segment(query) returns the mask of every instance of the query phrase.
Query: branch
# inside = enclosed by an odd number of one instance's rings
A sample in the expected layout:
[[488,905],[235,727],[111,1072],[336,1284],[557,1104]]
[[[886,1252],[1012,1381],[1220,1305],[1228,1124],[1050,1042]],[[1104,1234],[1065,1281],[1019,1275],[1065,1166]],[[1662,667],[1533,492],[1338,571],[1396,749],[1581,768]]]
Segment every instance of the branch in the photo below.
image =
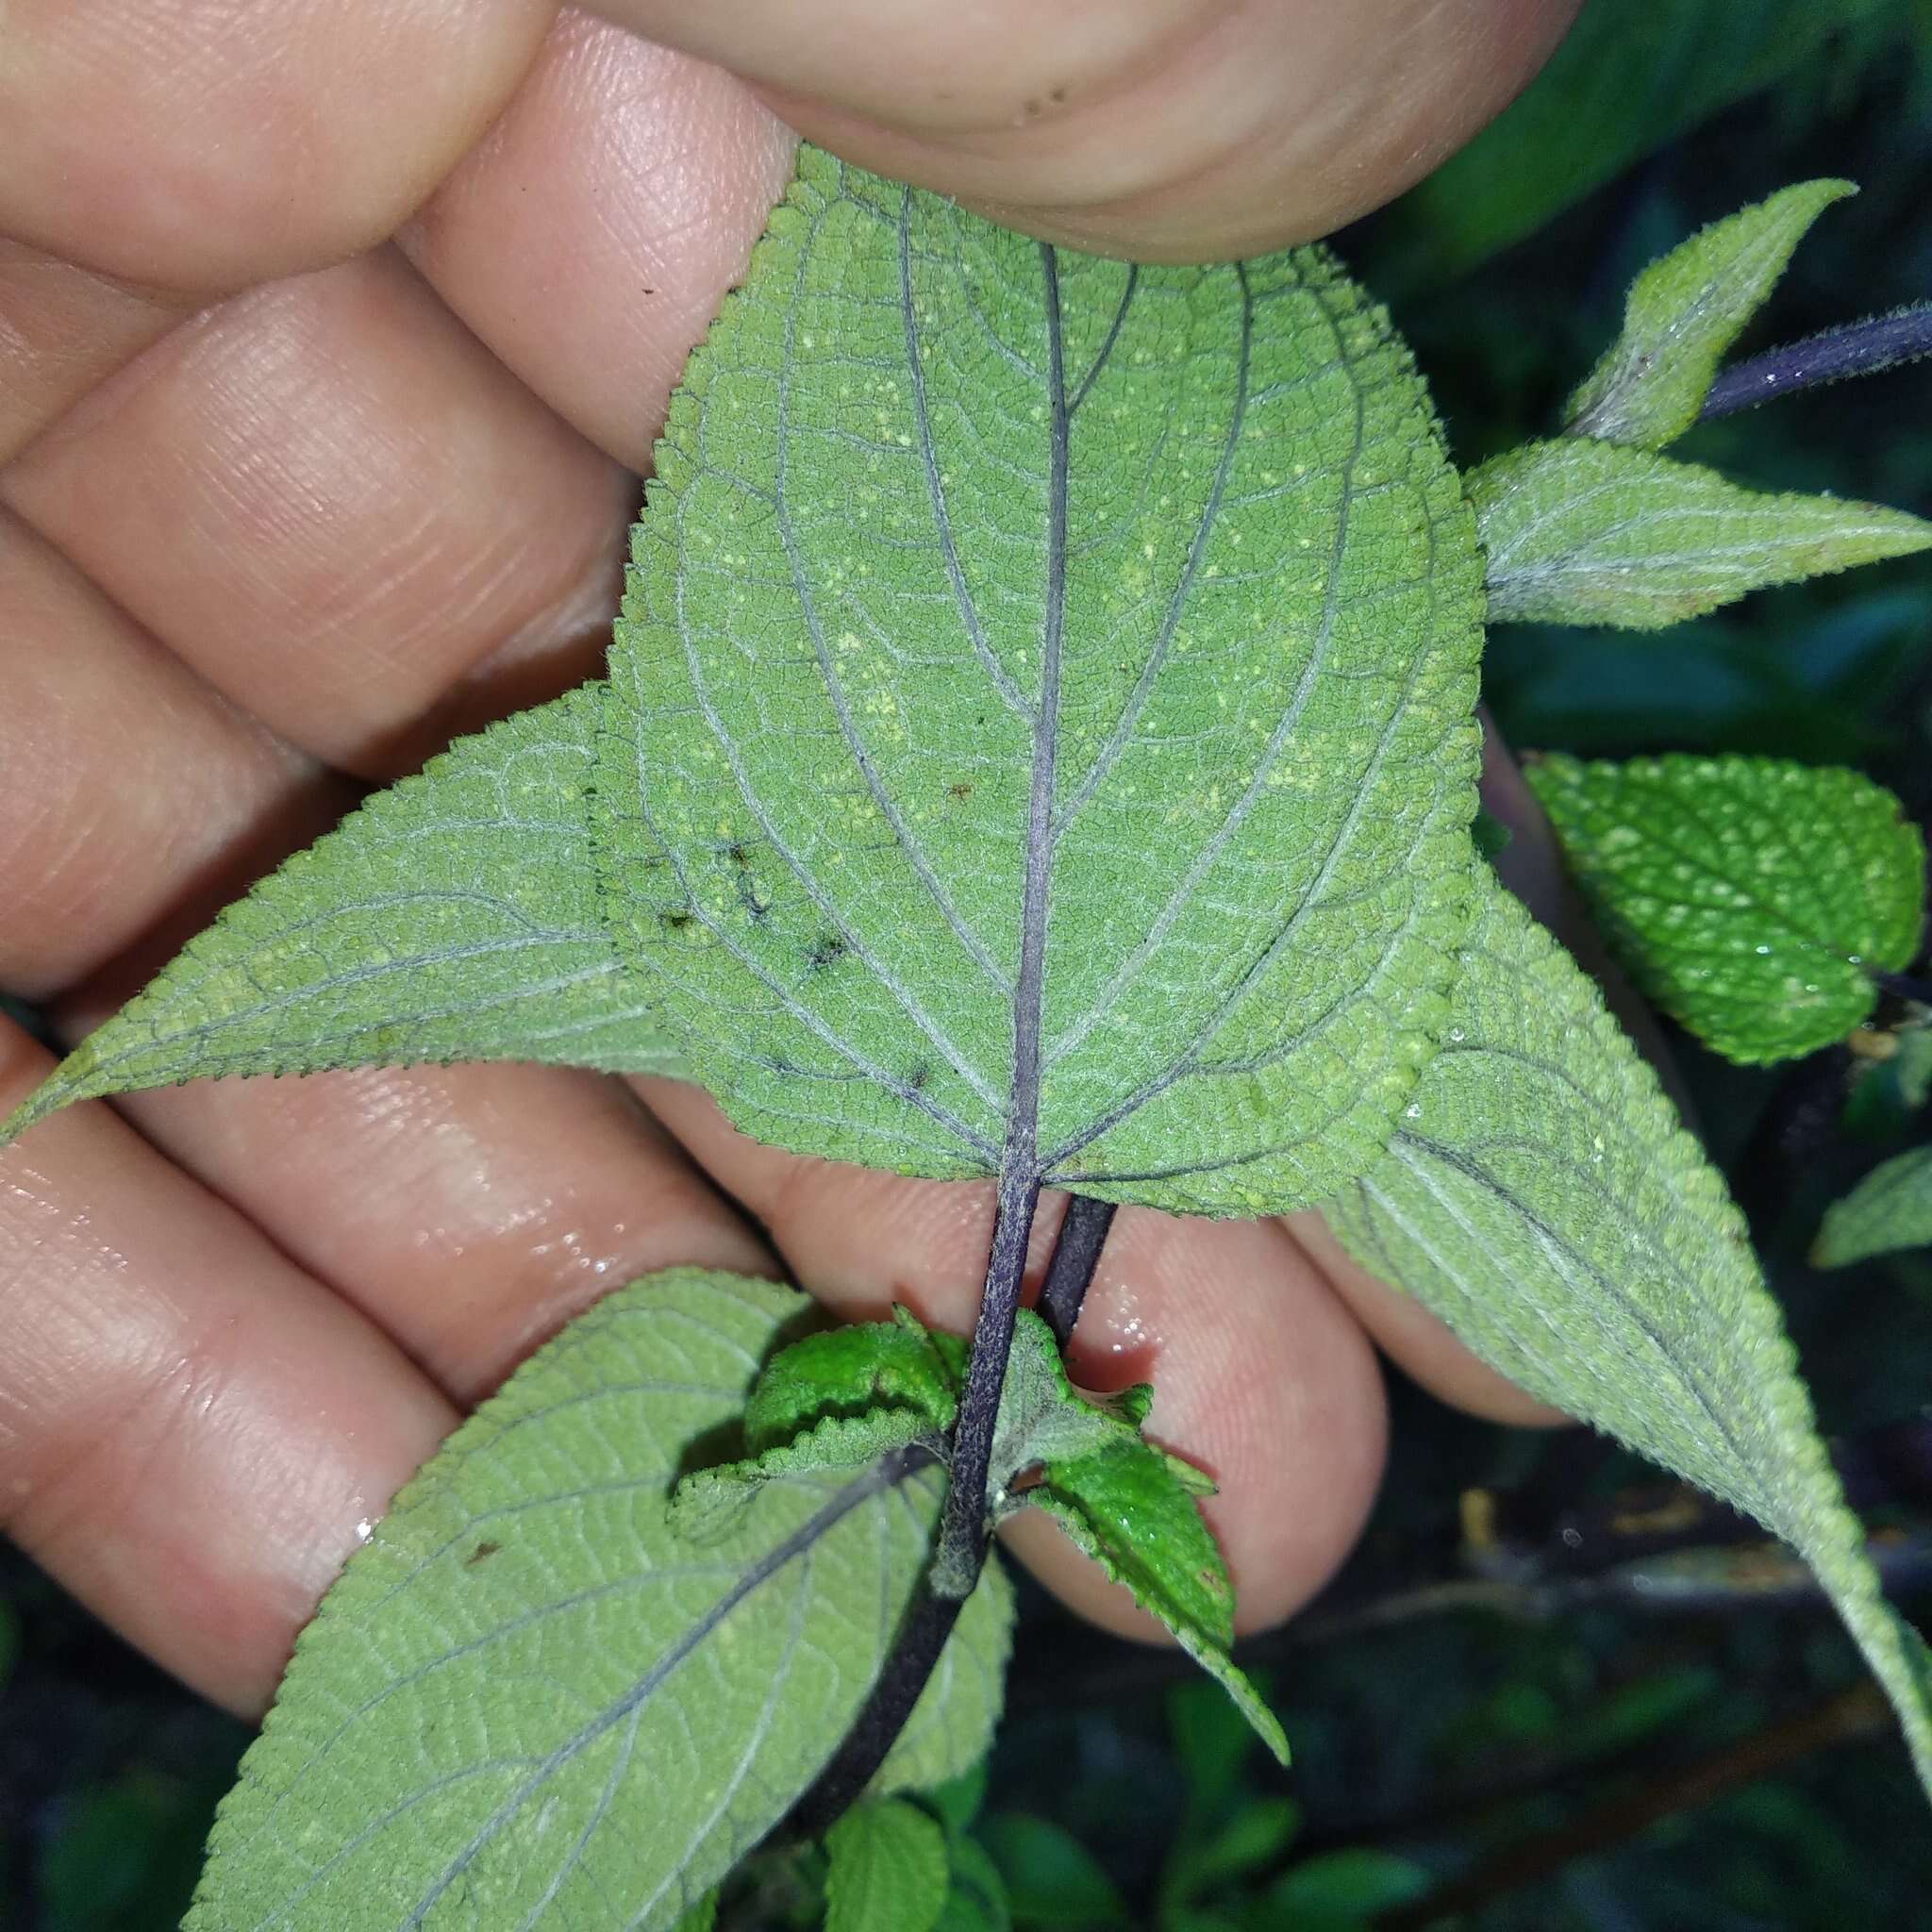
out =
[[1115,1215],[1115,1204],[1075,1194],[1072,1195],[1038,1304],[1038,1311],[1050,1326],[1057,1346],[1063,1352],[1068,1345]]
[[1719,374],[1706,398],[1698,420],[1710,420],[1752,408],[1796,391],[1889,370],[1932,354],[1932,301],[1841,325],[1799,341],[1774,348]]

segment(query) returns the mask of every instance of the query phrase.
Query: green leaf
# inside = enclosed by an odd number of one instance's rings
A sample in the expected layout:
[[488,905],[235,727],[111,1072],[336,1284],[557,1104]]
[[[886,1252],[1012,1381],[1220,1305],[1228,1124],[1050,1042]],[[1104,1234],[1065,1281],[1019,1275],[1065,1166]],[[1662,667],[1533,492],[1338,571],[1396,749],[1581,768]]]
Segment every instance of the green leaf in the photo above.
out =
[[1293,1838],[1301,1821],[1298,1807],[1288,1797],[1256,1798],[1243,1805],[1215,1831],[1189,1839],[1178,1845],[1163,1872],[1160,1890],[1165,1916],[1215,1890],[1244,1878],[1261,1867],[1275,1863]]
[[[765,1282],[680,1269],[634,1285],[600,1304],[529,1360],[407,1488],[303,1633],[278,1699],[219,1817],[189,1932],[275,1924],[286,1932],[378,1932],[441,1921],[538,1926],[605,1922],[615,1898],[638,1932],[674,1925],[783,1814],[827,1760],[872,1686],[928,1552],[941,1487],[936,1474],[777,1480],[759,1493],[733,1537],[702,1552],[676,1539],[664,1518],[668,1487],[695,1447],[736,1421],[760,1362],[808,1305],[801,1295]],[[947,1653],[904,1740],[924,1777],[957,1775],[985,1751],[996,1705],[980,1657],[949,1663]],[[1006,1609],[968,1604],[981,1644]]]
[[1607,1014],[1593,985],[1499,886],[1489,891],[1469,944],[1458,1015],[1382,1161],[1328,1207],[1328,1218],[1352,1254],[1431,1307],[1480,1357],[1533,1394],[1591,1423],[1765,1524],[1807,1557],[1899,1711],[1922,1779],[1932,1790],[1932,1708],[1925,1646],[1885,1603],[1821,1441],[1775,1303],[1762,1284],[1741,1220],[1639,1055]]
[[675,1924],[673,1932],[712,1932],[715,1925],[719,1903],[719,1891],[714,1889],[698,1901]]
[[1857,192],[1850,181],[1824,178],[1795,185],[1704,229],[1644,270],[1630,289],[1622,333],[1567,403],[1565,434],[1653,449],[1662,448],[1693,425],[1725,352],[1773,289],[1803,235],[1827,206]]
[[1915,1110],[1923,1107],[1932,1092],[1932,1024],[1904,1028],[1896,1035],[1897,1050],[1892,1062],[1901,1096],[1907,1108]]
[[1004,1810],[989,1816],[977,1829],[1006,1886],[1015,1924],[1047,1928],[1047,1932],[1082,1932],[1083,1927],[1128,1925],[1131,1917],[1105,1871],[1082,1842],[1064,1828],[1040,1816]]
[[741,1128],[793,1150],[941,1178],[1021,1169],[1096,1196],[1220,1213],[1282,1208],[1323,1194],[1374,1158],[1429,1049],[1465,917],[1480,573],[1469,520],[1418,377],[1384,319],[1320,250],[1219,267],[1128,267],[1042,246],[813,153],[672,403],[611,658],[612,706],[593,794],[607,916],[632,967],[658,991],[695,1070]]
[[1394,206],[1371,279],[1378,289],[1438,282],[1466,272],[1491,255],[1530,234],[1562,209],[1731,103],[1815,60],[1834,35],[1898,9],[1893,0],[1591,0],[1540,76],[1486,129]]
[[585,805],[601,689],[592,686],[460,741],[416,776],[373,797],[336,831],[288,861],[195,939],[142,992],[92,1034],[0,1129],[2,1141],[72,1101],[211,1075],[318,1071],[361,1064],[519,1058],[638,1071],[676,1072],[647,986],[627,973],[600,925]]
[[806,1337],[779,1353],[762,1373],[745,1407],[745,1435],[753,1450],[763,1450],[788,1441],[827,1417],[856,1418],[883,1408],[905,1411],[935,1435],[953,1425],[966,1347],[958,1337],[926,1330],[908,1309],[895,1307],[892,1321],[838,1326]]
[[1932,525],[1900,510],[1824,496],[1763,493],[1746,490],[1707,469],[1599,441],[1570,439],[1526,444],[1482,464],[1465,478],[1486,558],[1490,620],[1656,629],[1714,609],[1758,589],[1919,551],[1932,543]]
[[951,1884],[935,1932],[1010,1932],[1012,1918],[1003,1877],[990,1855],[972,1838],[957,1836],[950,1840]]
[[1368,1932],[1377,1915],[1419,1898],[1430,1888],[1430,1873],[1413,1861],[1373,1847],[1352,1847],[1326,1853],[1298,1864],[1271,1890],[1270,1903],[1282,1912],[1278,1924],[1293,1932]]
[[949,1888],[948,1848],[943,1828],[924,1811],[901,1799],[862,1804],[844,1813],[826,1834],[827,1871],[825,1932],[932,1932],[946,1904]]
[[1903,969],[1918,950],[1925,895],[1925,856],[1922,838],[1892,794],[1852,771],[1759,758],[1668,756],[1614,763],[1553,756],[1525,764],[1525,776],[1555,828],[1567,864],[1619,958],[1647,997],[1718,1051],[1741,1063],[1760,1063],[1802,1055],[1840,1040],[1868,1018],[1876,996],[1870,973]]
[[1914,1148],[1881,1164],[1826,1210],[1810,1258],[1820,1268],[1839,1268],[1880,1255],[1932,1245],[1932,1147]]

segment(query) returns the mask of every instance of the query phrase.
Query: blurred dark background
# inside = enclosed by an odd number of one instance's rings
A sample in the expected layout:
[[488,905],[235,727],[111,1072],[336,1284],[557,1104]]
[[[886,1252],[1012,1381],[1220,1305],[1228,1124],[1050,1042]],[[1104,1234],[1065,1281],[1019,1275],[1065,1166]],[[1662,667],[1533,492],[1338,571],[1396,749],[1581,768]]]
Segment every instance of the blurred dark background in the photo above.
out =
[[[1501,1932],[1932,1925],[1932,1826],[1877,1695],[1804,1577],[1744,1525],[1592,1437],[1524,1435],[1465,1421],[1398,1387],[1391,1475],[1369,1537],[1346,1574],[1293,1630],[1252,1648],[1297,1753],[1292,1774],[1266,1768],[1217,1695],[1163,1657],[1100,1639],[1031,1593],[980,1833],[1012,1889],[1016,1924],[1224,1932],[1457,1925]],[[1615,331],[1624,287],[1643,263],[1703,224],[1800,178],[1846,175],[1864,192],[1824,216],[1740,353],[1932,295],[1932,5],[1926,0],[1591,0],[1573,42],[1518,107],[1422,189],[1338,241],[1412,341],[1463,463],[1554,427],[1562,399]],[[1658,749],[1741,750],[1858,765],[1932,817],[1932,565],[1922,559],[1755,597],[1735,612],[1651,637],[1513,626],[1491,640],[1487,696],[1512,744],[1612,756]],[[0,1924],[9,1932],[159,1932],[184,1910],[209,1816],[247,1735],[147,1668],[11,1551],[0,1549]],[[1925,1126],[1841,1054],[1745,1074],[1676,1041],[1704,1132],[1752,1216],[1836,1454],[1902,1607],[1932,1616],[1932,1256],[1820,1275],[1802,1261],[1824,1202]],[[1675,452],[1755,483],[1861,495],[1932,514],[1932,362],[1707,425]]]

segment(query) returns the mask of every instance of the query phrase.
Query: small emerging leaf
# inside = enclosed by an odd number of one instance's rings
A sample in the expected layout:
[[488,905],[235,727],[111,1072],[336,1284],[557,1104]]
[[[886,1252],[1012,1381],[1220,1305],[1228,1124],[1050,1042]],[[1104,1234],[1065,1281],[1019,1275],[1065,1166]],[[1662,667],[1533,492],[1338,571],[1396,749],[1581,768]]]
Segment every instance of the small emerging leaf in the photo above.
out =
[[826,1912],[824,1932],[932,1932],[945,1906],[949,1889],[949,1858],[945,1833],[939,1823],[916,1807],[900,1799],[864,1803],[845,1812],[826,1834]]
[[1887,1160],[1864,1177],[1851,1192],[1832,1205],[1825,1213],[1811,1256],[1814,1265],[1824,1269],[1846,1266],[1874,1256],[1932,1245],[1932,1147],[1920,1147]]
[[[699,1552],[665,1524],[666,1491],[693,1446],[737,1418],[759,1363],[806,1298],[769,1283],[681,1269],[634,1285],[597,1306],[525,1363],[407,1488],[304,1631],[276,1703],[219,1816],[189,1932],[275,1925],[285,1932],[401,1932],[461,1910],[467,1923],[547,1927],[607,1922],[614,1899],[637,1932],[675,1926],[817,1776],[872,1687],[929,1552],[941,1487],[936,1473],[780,1479],[765,1486],[730,1539]],[[992,1563],[874,1790],[958,1774],[987,1748],[1010,1610]]]
[[966,1346],[958,1337],[925,1329],[908,1310],[896,1307],[891,1322],[846,1324],[814,1333],[780,1352],[760,1374],[745,1408],[745,1434],[750,1448],[758,1452],[783,1442],[826,1417],[856,1417],[882,1408],[902,1410],[919,1419],[932,1433],[942,1433],[953,1424]]
[[1723,357],[1778,279],[1799,241],[1824,208],[1857,192],[1849,181],[1824,179],[1798,184],[1708,226],[1645,269],[1630,289],[1622,333],[1567,403],[1565,434],[1652,449],[1664,447],[1694,424]]
[[1831,497],[1755,492],[1708,470],[1640,450],[1574,439],[1530,443],[1485,462],[1465,478],[1486,557],[1490,619],[1654,630],[1711,610],[1758,589],[1918,551],[1932,543],[1932,525],[1902,511]]
[[371,798],[336,831],[283,865],[196,938],[142,993],[91,1035],[0,1129],[1,1141],[75,1100],[214,1075],[312,1072],[357,1065],[520,1058],[642,1072],[677,1072],[645,985],[627,973],[599,920],[586,806],[601,688],[588,688],[459,741],[418,775]]
[[1919,945],[1925,893],[1924,841],[1892,794],[1852,771],[1743,756],[1710,758],[1675,755],[1614,763],[1553,756],[1525,764],[1525,776],[1555,828],[1566,862],[1617,955],[1645,995],[1712,1047],[1734,1060],[1755,1064],[1801,1055],[1840,1041],[1867,1018],[1877,996],[1870,974],[1907,966]]
[[1924,1643],[1886,1604],[1814,1424],[1777,1307],[1761,1281],[1740,1216],[1590,980],[1499,885],[1491,890],[1469,945],[1459,1014],[1383,1160],[1326,1209],[1339,1236],[1364,1264],[1426,1304],[1481,1357],[1534,1395],[1591,1423],[1765,1524],[1807,1559],[1897,1708],[1922,1780],[1932,1792],[1932,1684]]
[[[1233,1591],[1223,1560],[1194,1499],[1212,1489],[1199,1472],[1141,1438],[1137,1424],[1083,1397],[1068,1384],[1047,1324],[1030,1310],[1022,1310],[1009,1360],[1008,1389],[1020,1391],[1003,1399],[992,1476],[1003,1514],[1036,1506],[1054,1517],[1069,1539],[1170,1630],[1185,1651],[1220,1682],[1279,1762],[1288,1762],[1288,1745],[1277,1720],[1227,1654],[1233,1641]],[[1016,1486],[1015,1479],[1036,1467],[1039,1480]]]

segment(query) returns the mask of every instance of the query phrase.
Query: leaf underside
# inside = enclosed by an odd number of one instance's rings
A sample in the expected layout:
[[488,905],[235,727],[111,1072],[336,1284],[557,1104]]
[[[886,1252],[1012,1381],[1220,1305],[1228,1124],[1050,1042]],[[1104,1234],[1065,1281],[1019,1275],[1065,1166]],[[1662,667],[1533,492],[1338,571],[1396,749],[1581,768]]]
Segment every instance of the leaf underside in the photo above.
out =
[[1757,492],[1734,484],[1715,472],[1641,450],[1579,438],[1526,444],[1483,463],[1466,478],[1485,555],[1491,620],[1656,629],[1710,611],[1758,589],[1923,550],[1932,541],[1932,525],[1901,510],[1831,497]]
[[585,689],[463,739],[419,774],[372,797],[336,831],[294,858],[221,915],[140,994],[94,1032],[0,1129],[3,1141],[67,1103],[92,1096],[225,1074],[314,1072],[357,1065],[522,1058],[638,1072],[677,1072],[679,1062],[653,1014],[654,999],[626,970],[601,925],[586,815],[598,691]]
[[1880,1255],[1932,1245],[1932,1147],[1914,1148],[1881,1164],[1826,1210],[1812,1254],[1813,1264],[1824,1269],[1844,1266]]
[[1428,1050],[1464,918],[1478,571],[1470,526],[1418,378],[1382,317],[1319,251],[1218,268],[1139,269],[1056,252],[813,154],[674,400],[615,641],[596,790],[601,873],[609,924],[708,1086],[741,1127],[791,1149],[944,1178],[1019,1168],[1095,1194],[1213,1213],[1280,1208],[1324,1192],[1373,1158]]
[[1776,1305],[1761,1282],[1741,1219],[1643,1061],[1607,1013],[1591,982],[1500,886],[1489,886],[1471,938],[1457,1020],[1382,1161],[1328,1206],[1328,1220],[1356,1257],[1428,1306],[1480,1357],[1533,1394],[1591,1423],[1765,1524],[1807,1558],[1897,1708],[1922,1780],[1932,1791],[1932,1688],[1924,1643],[1886,1606],[1821,1441]]
[[1852,771],[1743,756],[1714,758],[1670,755],[1616,763],[1553,756],[1526,764],[1525,776],[1557,832],[1565,861],[1618,957],[1645,995],[1716,1050],[1741,1063],[1760,1063],[1802,1055],[1839,1041],[1866,1020],[1876,997],[1870,973],[1906,968],[1918,949],[1926,893],[1924,841],[1892,794]]
[[[681,1541],[666,1519],[666,1493],[682,1466],[738,1415],[758,1365],[810,1305],[773,1284],[685,1270],[651,1278],[611,1296],[526,1363],[406,1490],[306,1629],[276,1704],[218,1819],[189,1932],[267,1926],[341,1932],[608,1924],[615,1900],[638,1932],[674,1925],[781,1817],[824,1764],[871,1688],[929,1550],[941,1486],[935,1471],[892,1483],[881,1473],[779,1479],[765,1486],[728,1538],[702,1547]],[[1010,1615],[1009,1590],[991,1564],[874,1790],[958,1776],[985,1751],[999,1699]]]

